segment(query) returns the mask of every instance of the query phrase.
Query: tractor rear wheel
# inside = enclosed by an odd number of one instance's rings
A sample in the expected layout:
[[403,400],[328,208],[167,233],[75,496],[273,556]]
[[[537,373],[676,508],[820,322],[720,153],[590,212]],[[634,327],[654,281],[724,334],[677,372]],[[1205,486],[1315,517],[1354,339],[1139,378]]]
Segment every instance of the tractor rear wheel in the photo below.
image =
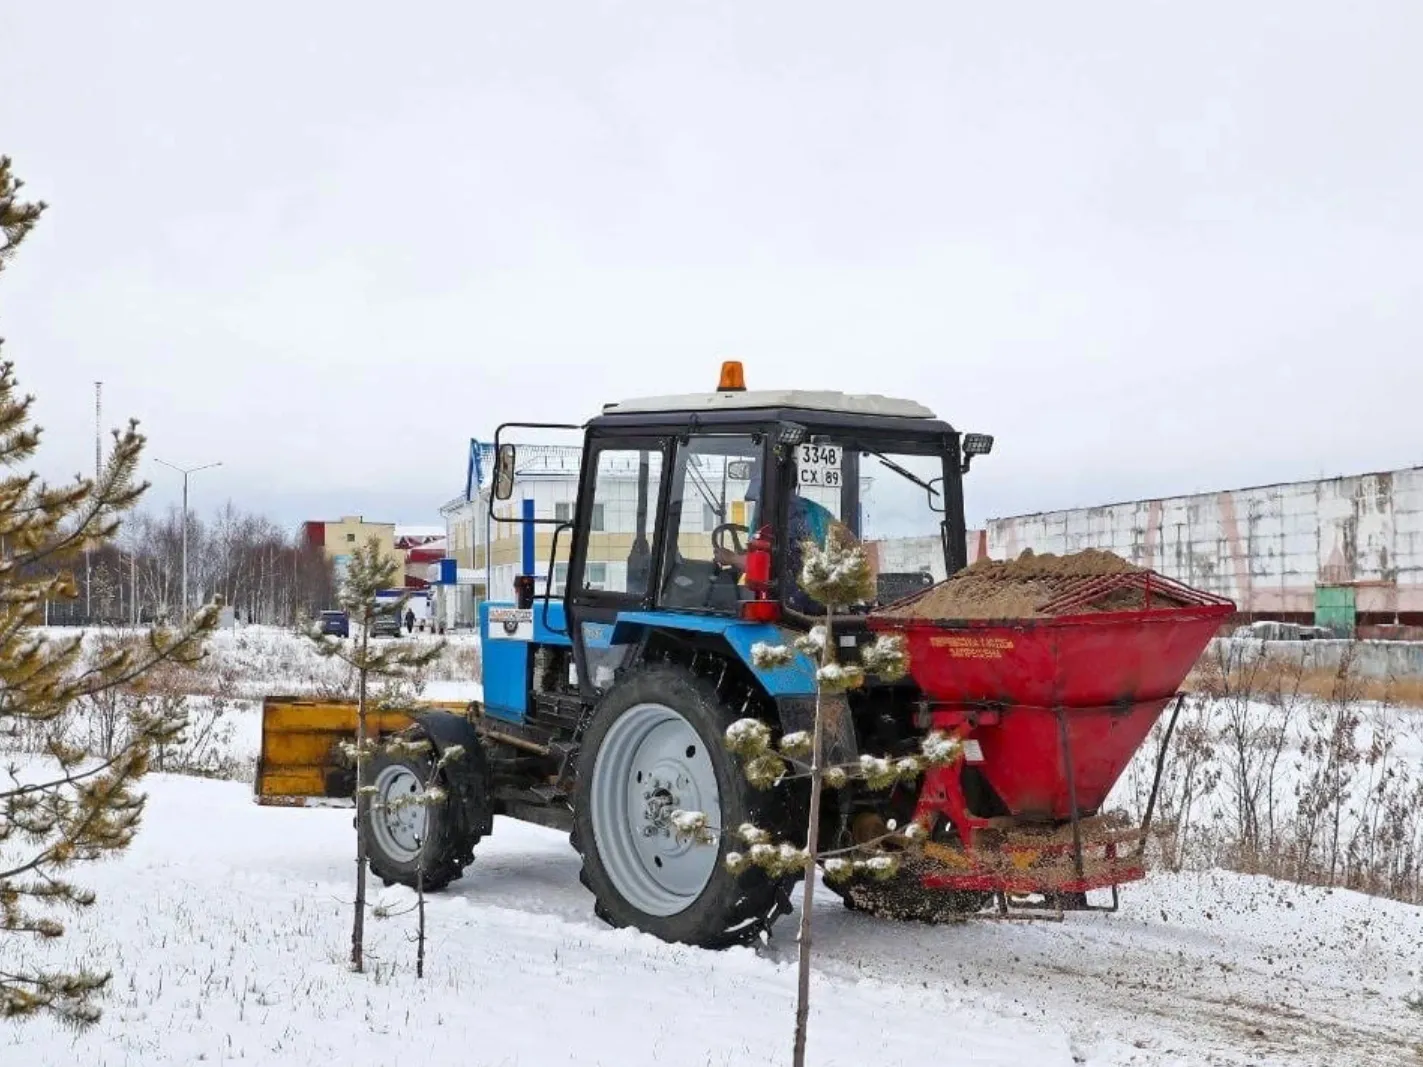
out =
[[[367,801],[365,816],[360,825],[370,870],[387,884],[398,883],[414,888],[422,880],[424,890],[435,891],[458,879],[473,858],[473,849],[479,837],[464,828],[460,817],[451,807],[458,795],[442,770],[434,783],[446,792],[446,800],[437,804],[422,803],[433,765],[434,753],[401,757],[382,750],[372,759],[366,778],[375,791]],[[407,730],[403,736],[410,741],[429,740],[418,727]]]
[[750,822],[778,835],[778,797],[752,787],[723,743],[724,732],[734,717],[709,682],[675,666],[655,665],[641,669],[611,690],[597,707],[584,737],[574,798],[574,829],[571,840],[583,859],[582,879],[597,899],[596,912],[612,925],[633,927],[668,941],[718,948],[753,940],[789,907],[786,893],[793,879],[775,880],[756,869],[737,876],[726,869],[724,856],[736,846],[730,834],[719,834],[711,845],[679,840],[670,818],[676,810],[705,813],[709,827],[731,829]]

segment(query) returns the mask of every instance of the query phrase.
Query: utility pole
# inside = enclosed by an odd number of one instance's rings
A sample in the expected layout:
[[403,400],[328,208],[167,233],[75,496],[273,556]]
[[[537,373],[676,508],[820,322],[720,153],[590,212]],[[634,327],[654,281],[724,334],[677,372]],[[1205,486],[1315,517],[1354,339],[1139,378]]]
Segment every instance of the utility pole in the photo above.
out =
[[223,465],[219,461],[192,468],[184,469],[155,457],[155,462],[174,470],[183,475],[182,520],[182,558],[180,623],[186,621],[188,613],[188,479],[191,474]]

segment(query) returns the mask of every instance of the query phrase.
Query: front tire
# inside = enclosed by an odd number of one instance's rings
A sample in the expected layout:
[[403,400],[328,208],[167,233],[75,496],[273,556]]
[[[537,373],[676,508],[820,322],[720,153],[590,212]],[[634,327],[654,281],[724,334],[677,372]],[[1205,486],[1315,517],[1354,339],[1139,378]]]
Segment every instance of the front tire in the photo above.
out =
[[597,707],[584,738],[575,793],[573,842],[584,860],[582,881],[596,895],[596,912],[612,925],[632,927],[667,941],[717,948],[752,941],[784,908],[790,880],[774,880],[755,868],[738,876],[725,869],[725,857],[738,843],[724,832],[713,845],[679,841],[668,819],[674,810],[703,812],[710,827],[731,830],[749,821],[777,835],[775,792],[754,790],[722,741],[733,716],[710,683],[678,667],[658,665],[641,669],[611,690]]
[[[451,808],[459,799],[442,771],[435,783],[446,792],[446,800],[436,804],[421,804],[432,767],[434,752],[416,756],[399,756],[380,750],[372,761],[366,777],[376,792],[369,798],[361,825],[369,868],[387,884],[398,883],[414,888],[423,881],[425,891],[437,891],[460,877],[471,860],[477,838],[463,832],[457,813]],[[408,740],[429,740],[417,727],[405,733]]]

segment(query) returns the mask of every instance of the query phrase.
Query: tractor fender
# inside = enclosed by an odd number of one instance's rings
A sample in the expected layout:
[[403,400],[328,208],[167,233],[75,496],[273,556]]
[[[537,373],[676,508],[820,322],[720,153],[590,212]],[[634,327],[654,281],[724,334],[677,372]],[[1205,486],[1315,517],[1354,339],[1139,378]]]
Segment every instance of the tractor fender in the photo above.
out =
[[491,778],[487,755],[483,741],[474,725],[466,718],[448,711],[436,710],[413,711],[409,716],[425,733],[437,753],[441,755],[451,746],[463,746],[463,756],[450,761],[444,769],[451,785],[457,791],[466,824],[470,831],[481,836],[492,832],[493,807],[491,797]]
[[635,643],[645,631],[694,634],[706,638],[719,638],[746,667],[769,697],[778,700],[785,697],[814,697],[816,690],[816,665],[803,653],[796,651],[790,662],[773,668],[755,666],[752,649],[758,644],[790,645],[798,633],[769,623],[754,623],[726,617],[690,615],[667,611],[620,612],[613,627],[604,627],[598,634],[602,641],[588,640],[589,647],[607,647],[611,645]]
[[[773,668],[757,667],[752,650],[758,644],[791,645],[799,633],[776,625],[714,616],[696,616],[663,611],[620,612],[613,627],[601,626],[588,644],[593,647],[635,642],[649,631],[692,633],[718,641],[728,656],[740,662],[759,687],[776,706],[780,726],[785,733],[813,729],[816,703],[816,664],[805,654],[797,650],[789,663]],[[825,712],[822,721],[826,732],[825,743],[827,756],[837,762],[852,762],[859,754],[847,698],[842,694],[827,694],[821,697]]]

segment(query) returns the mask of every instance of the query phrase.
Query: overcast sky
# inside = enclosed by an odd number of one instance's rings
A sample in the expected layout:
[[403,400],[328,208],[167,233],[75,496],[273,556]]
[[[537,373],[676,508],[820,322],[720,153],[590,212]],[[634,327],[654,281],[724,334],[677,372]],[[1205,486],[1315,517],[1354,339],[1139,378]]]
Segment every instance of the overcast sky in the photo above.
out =
[[[993,3],[592,3],[147,2],[78,4],[9,0],[0,34],[0,149],[52,209],[0,284],[0,332],[47,429],[45,472],[66,475],[92,464],[93,380],[105,381],[105,425],[139,416],[156,456],[184,465],[223,461],[191,483],[202,509],[228,498],[288,523],[344,513],[427,524],[463,486],[467,441],[506,419],[581,421],[610,398],[711,388],[721,358],[743,358],[752,388],[800,385],[915,397],[961,428],[996,433],[997,449],[968,479],[969,518],[1423,463],[1423,4],[1399,2]],[[149,464],[153,507],[176,500],[177,476]]]

